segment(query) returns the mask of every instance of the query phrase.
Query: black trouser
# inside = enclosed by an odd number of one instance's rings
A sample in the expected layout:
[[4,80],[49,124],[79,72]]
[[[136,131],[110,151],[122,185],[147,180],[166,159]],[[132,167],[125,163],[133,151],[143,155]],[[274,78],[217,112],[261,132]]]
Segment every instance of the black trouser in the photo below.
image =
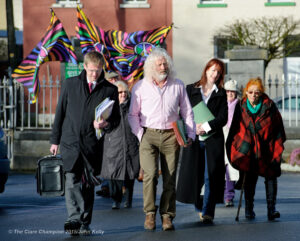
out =
[[[242,173],[242,175],[246,175],[245,179],[244,188],[245,200],[252,202],[253,202],[254,199],[256,186],[258,178],[258,175],[250,172],[246,172],[248,173]],[[242,178],[244,177],[239,177]]]
[[122,200],[123,195],[122,191],[122,187],[125,186],[126,190],[127,193],[128,191],[128,198],[132,199],[133,190],[134,184],[134,180],[126,179],[125,181],[121,180],[109,180],[109,185],[110,195],[114,201],[119,202],[123,201]]
[[84,169],[83,164],[83,159],[79,158],[71,172],[66,172],[65,177],[66,177],[65,184],[65,200],[68,213],[68,221],[75,220],[73,221],[78,221],[85,224],[89,224],[91,223],[93,207],[94,199],[94,185],[91,184],[87,185],[87,183],[82,183],[82,177]]
[[[253,201],[254,199],[256,186],[258,178],[258,175],[250,172],[246,172],[248,173],[242,173],[242,175],[246,175],[244,187],[245,195],[245,200]],[[277,189],[277,179],[276,177],[272,178],[269,178],[265,177],[265,187],[267,198],[268,199],[276,199]],[[242,177],[241,177],[239,178],[244,178]]]

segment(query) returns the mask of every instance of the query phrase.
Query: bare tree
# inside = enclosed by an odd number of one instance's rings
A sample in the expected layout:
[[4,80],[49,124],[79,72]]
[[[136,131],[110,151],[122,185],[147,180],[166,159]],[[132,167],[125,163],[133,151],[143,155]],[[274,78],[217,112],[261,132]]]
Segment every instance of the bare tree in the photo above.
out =
[[226,36],[232,41],[241,45],[254,45],[267,50],[268,57],[266,61],[265,69],[272,59],[278,59],[289,56],[292,53],[300,50],[300,37],[296,38],[295,36],[300,25],[300,20],[294,20],[293,17],[261,17],[263,18],[258,18],[246,20],[237,20],[230,24],[226,25],[218,31],[218,36]]

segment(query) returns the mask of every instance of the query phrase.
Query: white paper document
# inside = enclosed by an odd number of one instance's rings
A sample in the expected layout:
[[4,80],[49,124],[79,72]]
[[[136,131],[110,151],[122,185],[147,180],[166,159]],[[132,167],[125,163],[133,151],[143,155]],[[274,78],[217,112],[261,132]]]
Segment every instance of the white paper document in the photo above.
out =
[[[95,119],[96,121],[100,121],[102,119],[106,120],[107,119],[108,119],[111,114],[113,107],[113,105],[115,101],[108,98],[105,98],[95,109]],[[96,136],[98,140],[103,136],[103,131],[100,129],[96,129]]]

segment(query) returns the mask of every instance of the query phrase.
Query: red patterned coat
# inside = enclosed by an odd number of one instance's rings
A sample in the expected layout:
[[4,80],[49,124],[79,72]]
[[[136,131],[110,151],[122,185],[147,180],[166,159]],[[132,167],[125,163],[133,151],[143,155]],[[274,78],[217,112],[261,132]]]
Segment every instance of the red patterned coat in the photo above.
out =
[[263,177],[276,177],[280,176],[281,172],[280,166],[282,155],[284,148],[283,144],[286,139],[282,118],[274,102],[264,93],[262,96],[262,107],[256,115],[251,114],[247,107],[246,97],[241,101],[240,110],[236,112],[236,116],[234,116],[230,131],[226,143],[227,154],[232,166],[239,170],[247,172],[251,171]]

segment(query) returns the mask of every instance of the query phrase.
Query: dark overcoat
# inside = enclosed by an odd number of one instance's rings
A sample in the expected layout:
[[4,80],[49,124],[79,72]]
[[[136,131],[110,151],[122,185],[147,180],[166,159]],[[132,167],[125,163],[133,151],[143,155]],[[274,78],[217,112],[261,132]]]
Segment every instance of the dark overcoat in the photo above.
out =
[[[208,166],[208,173],[210,181],[210,189],[215,192],[215,199],[216,203],[223,203],[225,178],[224,151],[224,137],[222,127],[227,123],[228,113],[227,99],[225,90],[223,88],[219,88],[217,92],[213,91],[207,105],[209,109],[215,117],[215,119],[208,122],[214,134],[212,136],[205,140]],[[184,203],[199,203],[201,189],[204,183],[204,172],[205,164],[204,153],[200,148],[198,136],[196,138],[192,145],[185,148],[183,148],[178,180],[177,185],[177,200]],[[187,93],[192,106],[193,107],[203,100],[200,90],[192,84],[187,86]]]
[[100,173],[102,159],[103,139],[97,140],[93,123],[95,119],[95,108],[107,97],[115,101],[111,116],[106,120],[109,122],[109,126],[105,131],[109,131],[118,125],[120,118],[119,110],[118,91],[117,87],[105,80],[103,72],[97,80],[97,84],[90,94],[84,69],[79,76],[73,77],[68,79],[63,82],[59,99],[56,109],[55,119],[54,121],[50,143],[60,145],[60,150],[64,165],[64,170],[68,172],[71,171],[75,163],[81,155],[90,165],[94,174],[97,175]]
[[132,180],[138,176],[140,164],[139,163],[139,142],[136,136],[132,132],[128,120],[128,116],[130,101],[128,100],[120,105],[120,113],[121,119],[120,123],[117,128],[116,128],[109,133],[105,134],[104,139],[104,146],[103,159],[101,171],[101,177],[105,179],[121,180],[130,179]]

